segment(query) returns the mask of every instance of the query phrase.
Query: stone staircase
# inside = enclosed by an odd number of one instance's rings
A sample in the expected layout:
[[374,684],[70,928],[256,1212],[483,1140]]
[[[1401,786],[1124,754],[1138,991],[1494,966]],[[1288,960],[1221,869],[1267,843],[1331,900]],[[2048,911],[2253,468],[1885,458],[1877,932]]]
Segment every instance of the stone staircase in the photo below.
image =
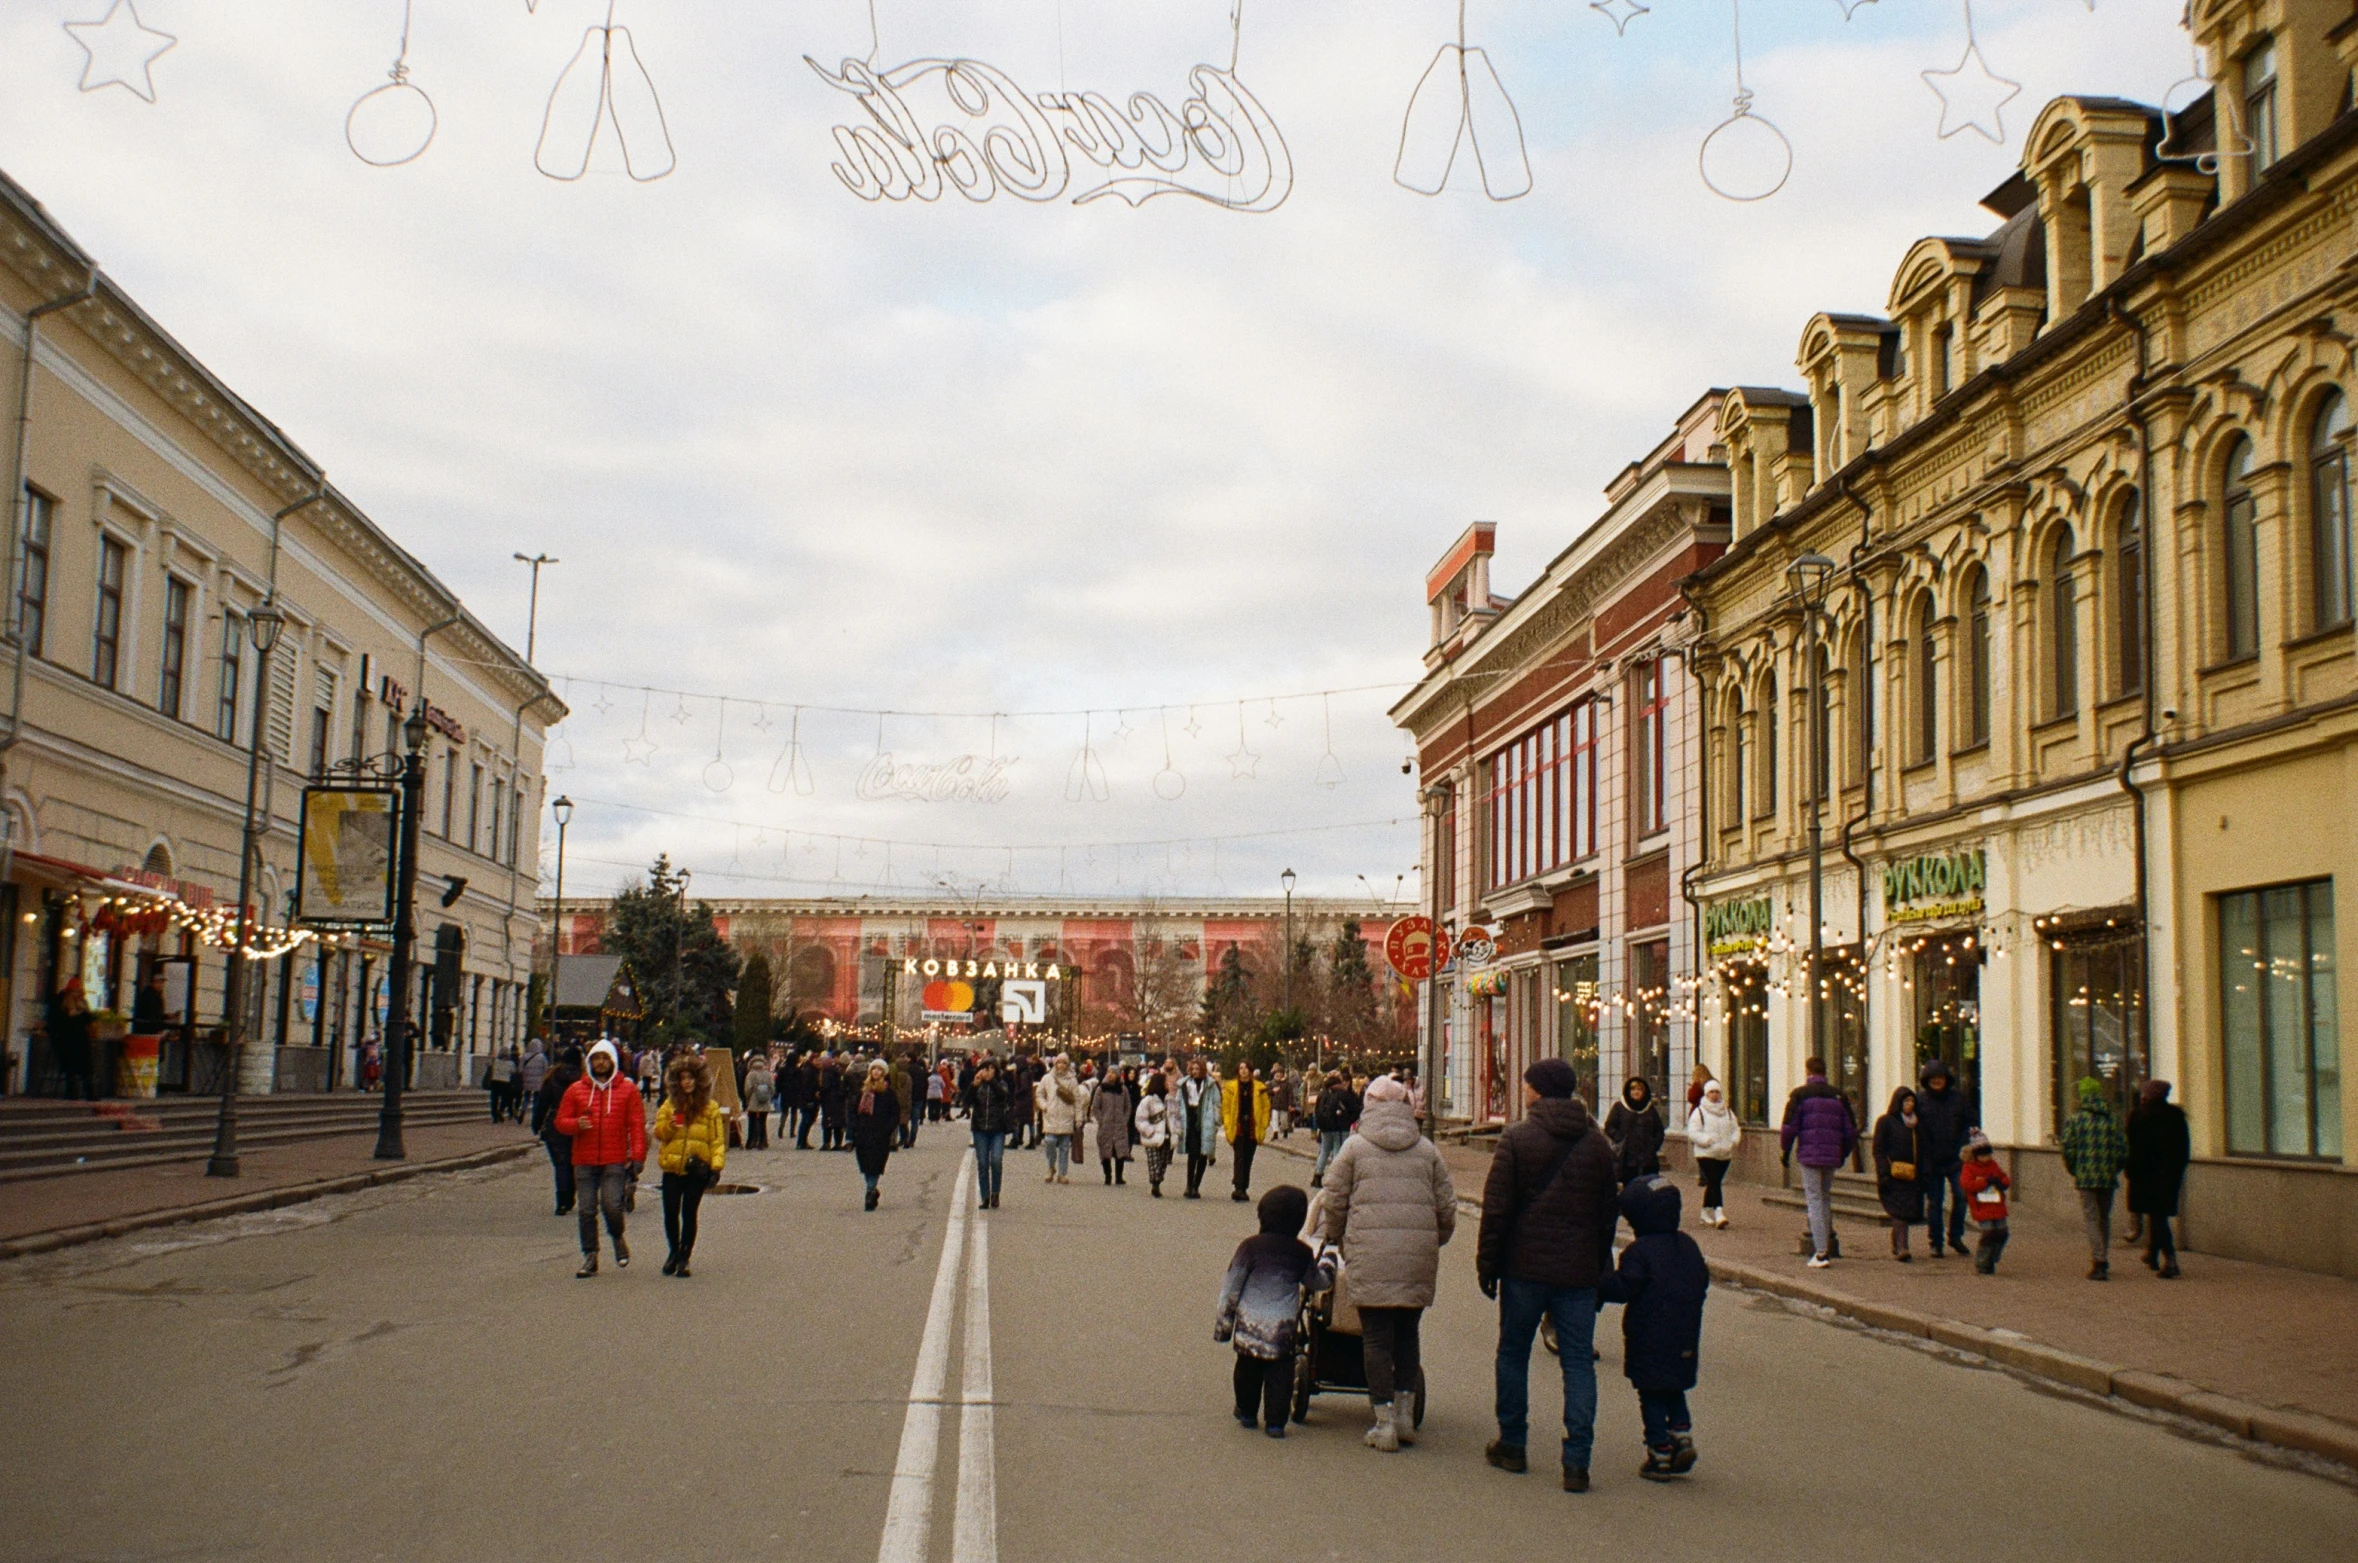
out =
[[[0,1099],[0,1183],[202,1159],[211,1154],[219,1105],[217,1096],[175,1096],[91,1103],[23,1098]],[[383,1098],[377,1094],[346,1093],[245,1096],[238,1101],[238,1144],[244,1150],[318,1139],[375,1132]],[[404,1099],[405,1123],[421,1126],[485,1121],[489,1109],[481,1090],[406,1092]]]

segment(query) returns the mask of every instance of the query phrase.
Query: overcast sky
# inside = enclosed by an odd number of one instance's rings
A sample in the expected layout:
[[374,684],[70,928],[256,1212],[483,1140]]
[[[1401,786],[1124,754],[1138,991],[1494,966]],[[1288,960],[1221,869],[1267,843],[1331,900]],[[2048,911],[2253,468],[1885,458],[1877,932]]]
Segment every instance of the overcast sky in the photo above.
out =
[[[1289,864],[1319,893],[1416,892],[1413,782],[1384,709],[1420,668],[1423,570],[1472,519],[1499,523],[1498,590],[1517,591],[1600,510],[1602,485],[1712,384],[1790,384],[1799,329],[1815,309],[1879,312],[1910,241],[1994,227],[1976,201],[2010,173],[2037,107],[2064,91],[2158,100],[2189,68],[2175,0],[1985,0],[1974,20],[1990,66],[2025,85],[2005,111],[2006,144],[1936,135],[1942,107],[1917,73],[1959,63],[1963,9],[1934,0],[1773,0],[1745,8],[1745,83],[1794,148],[1792,179],[1772,200],[1738,206],[1702,187],[1696,153],[1734,93],[1728,5],[1668,0],[1616,31],[1578,0],[1470,0],[1468,23],[1520,113],[1534,188],[1520,201],[1488,201],[1466,165],[1438,199],[1393,183],[1403,109],[1456,19],[1449,0],[1245,0],[1238,74],[1283,131],[1295,185],[1275,213],[1233,213],[1192,200],[862,202],[829,171],[856,106],[802,63],[870,54],[866,0],[618,0],[667,122],[677,171],[634,183],[608,133],[574,184],[535,171],[549,96],[607,0],[415,0],[408,69],[440,115],[431,148],[404,168],[368,168],[345,145],[345,113],[393,62],[402,0],[137,0],[140,17],[181,41],[155,61],[153,107],[120,88],[78,92],[84,52],[58,24],[101,18],[113,0],[0,0],[0,161],[132,294],[521,649],[528,577],[510,555],[546,551],[537,658],[576,713],[551,744],[552,787],[576,798],[566,889],[602,892],[667,850],[712,894],[819,894],[948,878],[1016,893],[1270,894]],[[1193,65],[1229,59],[1229,11],[1219,0],[875,0],[880,64],[965,54],[1038,91],[1152,92],[1178,109]],[[1002,802],[861,801],[853,783],[881,748],[903,765],[1010,756]],[[989,722],[829,711],[1096,712]]]

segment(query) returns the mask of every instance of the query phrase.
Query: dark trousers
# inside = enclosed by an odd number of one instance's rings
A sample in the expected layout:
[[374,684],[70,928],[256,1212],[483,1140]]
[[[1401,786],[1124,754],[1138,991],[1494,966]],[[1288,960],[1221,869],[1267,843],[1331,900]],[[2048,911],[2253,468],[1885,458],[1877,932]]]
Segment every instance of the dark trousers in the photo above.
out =
[[561,1215],[573,1209],[576,1197],[576,1183],[575,1170],[570,1159],[571,1143],[553,1134],[543,1136],[543,1143],[553,1167],[557,1213]]
[[1656,1390],[1638,1389],[1645,1441],[1650,1449],[1668,1451],[1675,1446],[1677,1438],[1691,1434],[1692,1426],[1684,1392],[1677,1390]]
[[1235,1194],[1240,1197],[1249,1197],[1251,1170],[1258,1143],[1250,1139],[1240,1139],[1232,1145],[1235,1161],[1233,1184]]
[[1926,1198],[1926,1217],[1935,1254],[1939,1253],[1943,1240],[1943,1203],[1947,1200],[1946,1244],[1962,1254],[1966,1247],[1964,1235],[1967,1202],[1959,1184],[1959,1168],[1953,1166],[1939,1175],[1925,1180]]
[[1994,1221],[1976,1222],[1980,1232],[1974,1261],[1976,1270],[1984,1274],[1993,1274],[2010,1237],[2007,1220],[2000,1219]]
[[1234,1374],[1235,1414],[1239,1421],[1251,1424],[1258,1410],[1263,1427],[1275,1430],[1285,1427],[1290,1409],[1294,1375],[1294,1354],[1290,1351],[1274,1360],[1255,1357],[1237,1352]]
[[1191,1148],[1187,1155],[1187,1178],[1186,1189],[1189,1194],[1199,1193],[1204,1176],[1210,1165],[1210,1157],[1206,1154]]
[[1421,1363],[1420,1329],[1422,1309],[1407,1307],[1363,1307],[1359,1309],[1363,1330],[1364,1360],[1371,1405],[1382,1406],[1392,1403],[1400,1390],[1414,1388]]
[[768,1148],[768,1114],[766,1110],[747,1114],[746,1148]]
[[661,1186],[665,1231],[670,1255],[683,1263],[687,1262],[695,1244],[698,1228],[698,1215],[705,1188],[703,1181],[667,1172],[662,1175]]
[[94,1071],[93,1046],[87,1042],[62,1044],[56,1050],[57,1063],[65,1079],[64,1098],[70,1100],[77,1099],[96,1101],[100,1099]]
[[[809,1149],[809,1136],[818,1116],[818,1107],[814,1104],[806,1104],[798,1109],[796,1143],[797,1149]],[[785,1132],[782,1125],[781,1136]]]
[[1730,1165],[1729,1160],[1714,1158],[1698,1158],[1696,1163],[1701,1179],[1701,1208],[1715,1211],[1723,1206],[1723,1183]]
[[625,1231],[625,1199],[629,1179],[626,1166],[620,1163],[600,1166],[582,1165],[574,1168],[578,1197],[576,1210],[581,1248],[585,1254],[594,1255],[599,1251],[597,1225],[599,1214],[603,1214],[607,1231],[620,1253]]
[[922,1120],[918,1113],[912,1112],[902,1126],[900,1132],[900,1143],[903,1148],[913,1147],[916,1142],[919,1127]]
[[2147,1226],[2145,1255],[2149,1264],[2155,1262],[2157,1254],[2173,1267],[2176,1262],[2176,1252],[2170,1215],[2149,1215],[2144,1218]]
[[978,1175],[978,1199],[987,1205],[997,1198],[1003,1185],[1004,1153],[1007,1134],[1002,1131],[977,1130],[970,1130]]
[[821,1127],[822,1150],[839,1150],[845,1147],[845,1131],[842,1123],[827,1121],[823,1115]]

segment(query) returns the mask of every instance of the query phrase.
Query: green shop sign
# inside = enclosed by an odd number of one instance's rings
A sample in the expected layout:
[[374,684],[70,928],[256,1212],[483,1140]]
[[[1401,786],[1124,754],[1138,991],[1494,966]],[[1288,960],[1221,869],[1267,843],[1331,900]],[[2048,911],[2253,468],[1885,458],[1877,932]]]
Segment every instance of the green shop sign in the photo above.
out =
[[1882,872],[1887,923],[1899,923],[1978,914],[1983,910],[1986,881],[1986,849],[1978,847],[1969,850],[1925,855],[1886,864]]
[[1773,926],[1772,906],[1768,896],[1753,899],[1726,901],[1706,907],[1704,915],[1706,943],[1709,955],[1718,955],[1748,950],[1766,941]]

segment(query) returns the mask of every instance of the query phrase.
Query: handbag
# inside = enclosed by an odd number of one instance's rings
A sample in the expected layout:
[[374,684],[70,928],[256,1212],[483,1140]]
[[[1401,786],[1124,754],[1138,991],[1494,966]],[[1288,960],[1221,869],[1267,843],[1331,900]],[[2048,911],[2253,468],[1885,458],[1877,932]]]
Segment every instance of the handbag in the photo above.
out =
[[1911,1162],[1892,1161],[1889,1165],[1891,1178],[1898,1182],[1914,1182],[1917,1178],[1917,1166]]

